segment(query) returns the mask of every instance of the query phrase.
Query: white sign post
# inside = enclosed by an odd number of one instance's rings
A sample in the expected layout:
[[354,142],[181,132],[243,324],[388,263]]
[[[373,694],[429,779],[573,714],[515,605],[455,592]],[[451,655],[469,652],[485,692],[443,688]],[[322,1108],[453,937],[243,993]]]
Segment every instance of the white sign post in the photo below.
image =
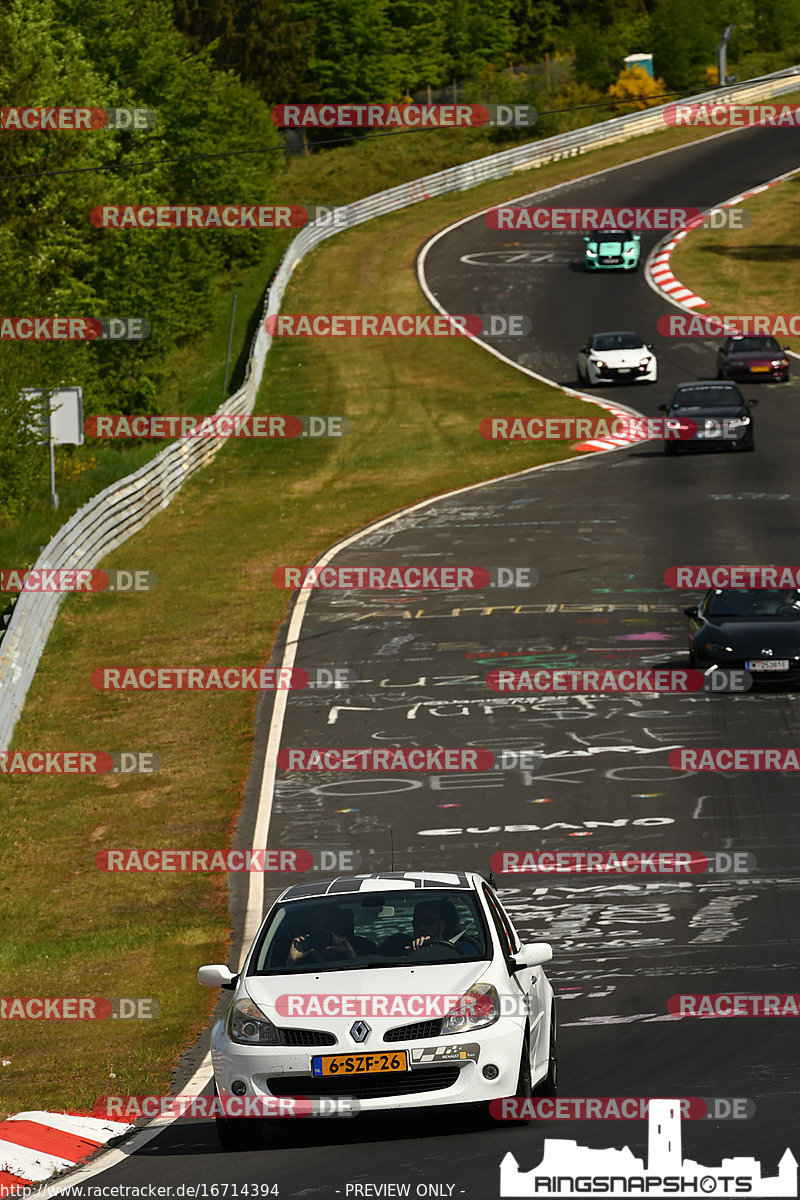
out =
[[[82,397],[82,388],[79,386],[55,388],[50,394],[48,402],[42,404],[40,439],[40,444],[47,443],[49,447],[51,502],[56,510],[59,506],[59,498],[55,488],[55,470],[54,449],[55,445],[73,444],[80,445],[84,443]],[[41,398],[44,390],[35,388],[24,388],[21,393],[28,398]]]

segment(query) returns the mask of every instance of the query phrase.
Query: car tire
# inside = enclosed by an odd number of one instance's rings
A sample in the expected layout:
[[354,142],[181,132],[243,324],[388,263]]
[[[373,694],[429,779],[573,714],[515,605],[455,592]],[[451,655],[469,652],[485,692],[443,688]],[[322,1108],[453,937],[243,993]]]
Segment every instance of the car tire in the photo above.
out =
[[697,669],[698,665],[696,652],[693,646],[691,646],[688,653],[689,663],[689,669]]
[[[526,1027],[522,1045],[518,1077],[514,1095],[518,1100],[527,1101],[533,1098],[532,1079],[530,1061],[530,1037],[528,1028]],[[515,1118],[504,1120],[503,1125],[508,1126],[519,1126],[528,1125],[533,1119],[532,1115],[521,1115]],[[486,1113],[491,1115],[491,1101],[485,1107]],[[494,1117],[491,1123],[495,1123]]]
[[718,366],[716,376],[717,380],[723,380],[725,377],[724,371]]
[[[221,1147],[227,1151],[255,1150],[259,1148],[263,1137],[264,1122],[263,1118],[235,1118],[215,1117],[216,1131]],[[214,1086],[214,1095],[218,1097],[218,1090],[215,1081]]]
[[556,1097],[558,1093],[556,1022],[555,1006],[552,1007],[551,1014],[548,1072],[545,1078],[533,1091],[533,1097]]

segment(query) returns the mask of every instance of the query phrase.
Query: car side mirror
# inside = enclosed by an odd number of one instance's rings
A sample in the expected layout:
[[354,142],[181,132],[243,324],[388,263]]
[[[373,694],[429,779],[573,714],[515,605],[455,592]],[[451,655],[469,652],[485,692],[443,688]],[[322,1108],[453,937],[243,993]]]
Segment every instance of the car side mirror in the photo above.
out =
[[781,349],[785,351],[791,350],[789,349],[791,348],[787,345],[788,346],[782,346]]
[[668,405],[665,403],[663,403],[658,405],[658,411],[667,412],[668,410]]
[[552,946],[548,943],[532,943],[522,946],[509,960],[509,973],[513,975],[522,969],[539,966],[551,961],[553,957]]
[[759,401],[758,398],[752,398],[746,402],[752,406],[758,405]]
[[208,987],[215,987],[230,990],[234,990],[238,981],[238,974],[233,974],[227,966],[219,964],[200,966],[197,977],[199,984]]
[[586,235],[585,234],[583,238],[584,242],[589,243],[591,240],[590,236]]
[[648,349],[652,351],[654,349],[653,344],[648,343],[647,346]]
[[688,606],[683,609],[684,614],[688,617],[693,618],[698,618],[698,606]]

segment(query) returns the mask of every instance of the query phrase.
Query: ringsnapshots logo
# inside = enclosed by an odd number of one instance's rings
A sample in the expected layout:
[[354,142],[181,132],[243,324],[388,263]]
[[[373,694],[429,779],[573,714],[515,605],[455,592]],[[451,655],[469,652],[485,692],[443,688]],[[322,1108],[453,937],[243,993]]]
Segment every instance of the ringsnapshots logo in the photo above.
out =
[[408,338],[427,337],[472,337],[495,338],[524,337],[532,331],[532,320],[524,314],[369,314],[363,313],[339,314],[305,313],[301,314],[274,314],[266,318],[264,324],[267,333],[274,337]]
[[110,342],[141,341],[149,336],[150,324],[142,318],[128,317],[60,317],[2,316],[0,320],[0,341],[73,341]]
[[440,566],[395,564],[380,566],[350,566],[296,567],[280,566],[273,571],[272,579],[275,586],[283,589],[362,590],[429,590],[438,591],[481,590],[495,588],[534,588],[540,580],[537,571],[531,567],[509,566]]
[[287,668],[223,666],[202,668],[194,667],[98,667],[91,672],[91,683],[96,690],[107,691],[129,690],[134,691],[179,691],[298,690],[306,688],[324,690],[348,685],[355,675],[349,668],[314,667],[310,668]]
[[106,872],[128,872],[141,874],[203,872],[244,873],[303,873],[308,872],[341,873],[355,871],[360,864],[360,854],[356,850],[332,849],[163,849],[108,849],[98,852],[94,861],[97,869]]
[[140,593],[152,591],[158,582],[154,572],[147,570],[110,570],[83,568],[20,568],[0,569],[0,593],[35,592],[39,593],[98,592]]
[[17,751],[0,751],[0,775],[94,775],[117,774],[153,774],[161,769],[160,755],[150,751],[55,751],[45,750]]
[[800,314],[793,313],[777,314],[743,314],[721,315],[679,314],[671,313],[660,316],[656,322],[658,332],[661,336],[673,338],[716,338],[734,336],[754,336],[795,337],[800,336]]
[[222,438],[289,439],[343,437],[350,433],[350,421],[342,415],[238,415],[214,414],[206,416],[131,416],[107,414],[87,417],[84,422],[84,432],[87,437],[117,439]]
[[485,214],[485,222],[489,229],[503,231],[592,232],[615,235],[646,231],[689,230],[699,228],[743,228],[750,223],[750,216],[745,209],[717,209],[704,210],[688,207],[568,207],[520,206],[506,205],[489,209]]
[[495,416],[483,418],[479,424],[479,435],[486,440],[553,441],[578,441],[601,438],[618,438],[632,442],[656,439],[671,440],[691,440],[697,435],[698,425],[690,419],[677,420],[672,419],[625,416],[616,417],[583,418],[529,417],[513,416],[503,417]]
[[271,114],[272,123],[281,129],[410,129],[498,127],[532,128],[537,123],[538,113],[533,106],[525,104],[414,104],[356,103],[328,104],[290,103],[272,107]]
[[0,111],[0,131],[96,131],[105,129],[112,130],[145,130],[153,128],[157,122],[157,111],[150,109],[63,107],[54,108],[36,107],[3,107]]
[[755,857],[748,852],[652,851],[540,851],[521,850],[497,852],[490,857],[491,871],[501,874],[530,874],[534,875],[569,874],[639,875],[745,875],[750,873],[756,865]]
[[673,127],[739,128],[757,126],[773,128],[796,128],[800,123],[800,108],[788,105],[706,103],[688,104],[675,103],[666,106],[662,114],[665,125]]
[[60,1020],[153,1019],[160,1016],[160,1004],[155,998],[127,997],[105,998],[104,997],[0,997],[0,1020]]

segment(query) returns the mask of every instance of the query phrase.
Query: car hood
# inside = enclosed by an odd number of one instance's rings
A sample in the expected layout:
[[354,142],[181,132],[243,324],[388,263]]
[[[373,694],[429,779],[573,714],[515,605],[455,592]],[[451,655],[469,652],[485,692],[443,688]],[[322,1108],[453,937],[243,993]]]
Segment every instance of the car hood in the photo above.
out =
[[600,253],[614,255],[621,254],[624,248],[631,248],[635,247],[636,243],[631,241],[609,240],[599,239],[588,244],[597,248]]
[[800,622],[790,622],[782,621],[733,619],[707,624],[704,631],[704,637],[717,631],[724,641],[735,649],[752,653],[754,657],[759,657],[764,649],[773,649],[776,657],[791,656],[800,653]]
[[630,366],[636,366],[645,358],[651,358],[651,352],[644,346],[633,349],[618,349],[606,351],[592,349],[590,353],[591,359],[602,361],[613,367]]
[[[422,996],[438,997],[461,996],[477,981],[492,978],[491,966],[487,961],[471,960],[467,962],[337,971],[283,974],[278,976],[248,976],[244,981],[245,990],[266,1016],[278,1026],[329,1030],[335,1033],[343,1024],[348,1028],[362,1013],[372,1028],[378,1031],[444,1014],[444,1009],[429,1014],[399,1011],[406,1001],[397,1001],[395,997]],[[350,1013],[340,1015],[332,1008],[327,1016],[323,1003],[329,995],[340,1001],[345,997],[364,998],[365,1011],[358,999],[352,1001]],[[375,1012],[372,997],[388,997],[388,1011],[395,1005],[394,1015],[384,1016]],[[303,996],[302,1011],[283,998]],[[317,1004],[306,998],[316,998]]]
[[718,420],[751,415],[748,409],[743,405],[736,403],[729,405],[714,405],[690,407],[682,407],[677,409],[671,408],[668,413],[669,418],[690,420],[696,422],[702,420]]
[[779,351],[762,351],[760,352],[733,352],[728,354],[726,361],[729,363],[734,363],[738,365],[764,365],[769,364],[774,360],[785,359],[785,352]]

